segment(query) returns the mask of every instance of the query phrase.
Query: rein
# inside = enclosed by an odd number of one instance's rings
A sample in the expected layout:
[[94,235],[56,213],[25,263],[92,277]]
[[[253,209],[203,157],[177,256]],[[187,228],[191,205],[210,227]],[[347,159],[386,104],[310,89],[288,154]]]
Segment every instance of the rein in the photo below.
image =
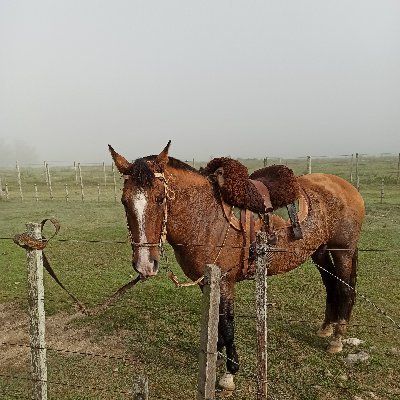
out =
[[13,240],[15,244],[27,250],[41,250],[42,252],[43,266],[49,274],[62,289],[71,297],[75,304],[82,313],[86,315],[96,315],[100,312],[105,311],[109,306],[114,304],[127,290],[137,284],[140,280],[139,276],[129,282],[121,287],[102,303],[91,309],[87,309],[83,303],[64,286],[53,270],[47,257],[44,252],[45,247],[54,236],[57,235],[60,229],[60,223],[54,218],[47,219],[44,219],[41,223],[41,233],[46,222],[49,221],[53,224],[55,231],[53,235],[48,239],[42,235],[42,239],[35,239],[25,233],[15,235]]

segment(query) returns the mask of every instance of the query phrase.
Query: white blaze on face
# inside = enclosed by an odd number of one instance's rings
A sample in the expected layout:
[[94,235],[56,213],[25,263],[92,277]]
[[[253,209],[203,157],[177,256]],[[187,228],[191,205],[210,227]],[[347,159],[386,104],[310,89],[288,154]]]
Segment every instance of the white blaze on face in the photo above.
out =
[[[138,191],[134,197],[133,195],[133,209],[137,219],[139,232],[139,243],[147,243],[147,240],[145,230],[145,212],[147,204],[147,199],[145,193],[142,191]],[[149,248],[145,246],[140,246],[135,250],[139,252],[138,253],[137,265],[140,267],[141,264],[146,265],[149,261]]]

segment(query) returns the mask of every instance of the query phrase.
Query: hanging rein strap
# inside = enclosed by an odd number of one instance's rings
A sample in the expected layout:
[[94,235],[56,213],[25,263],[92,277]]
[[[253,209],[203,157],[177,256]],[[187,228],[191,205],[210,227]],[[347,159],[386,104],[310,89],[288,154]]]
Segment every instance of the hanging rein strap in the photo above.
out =
[[59,232],[60,228],[59,222],[54,218],[46,219],[41,222],[41,233],[47,220],[51,222],[55,228],[55,232],[48,240],[44,237],[41,239],[35,239],[26,233],[14,235],[14,243],[27,250],[33,249],[36,250],[42,250],[43,265],[49,274],[62,289],[71,297],[78,308],[81,312],[87,315],[95,315],[107,309],[107,307],[113,304],[130,288],[137,284],[140,280],[139,276],[124,285],[115,292],[107,299],[103,303],[92,309],[87,309],[82,302],[67,289],[58,278],[51,266],[43,250],[51,239]]

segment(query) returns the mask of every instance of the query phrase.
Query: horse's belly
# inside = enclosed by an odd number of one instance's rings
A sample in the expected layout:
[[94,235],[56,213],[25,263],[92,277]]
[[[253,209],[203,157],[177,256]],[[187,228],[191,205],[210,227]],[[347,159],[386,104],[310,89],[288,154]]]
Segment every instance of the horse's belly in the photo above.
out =
[[268,275],[274,275],[288,272],[294,269],[304,263],[310,256],[311,252],[302,246],[291,246],[281,250],[278,248],[273,251],[268,259]]
[[269,258],[268,275],[273,275],[287,272],[292,270],[304,263],[320,246],[321,244],[326,243],[328,232],[319,225],[319,229],[315,231],[319,233],[310,235],[310,234],[308,229],[303,229],[303,239],[295,240],[291,239],[288,234],[288,230],[290,228],[279,230],[277,233],[277,244],[272,247],[272,251]]

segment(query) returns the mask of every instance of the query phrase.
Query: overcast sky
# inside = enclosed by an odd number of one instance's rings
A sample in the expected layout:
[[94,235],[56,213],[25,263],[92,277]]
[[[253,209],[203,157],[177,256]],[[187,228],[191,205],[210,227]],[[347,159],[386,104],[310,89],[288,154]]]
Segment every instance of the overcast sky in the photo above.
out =
[[[266,156],[340,155],[358,152],[372,154],[400,151],[400,0],[285,0],[274,1],[108,0],[0,0],[0,149],[8,148],[8,157],[18,148],[30,148],[39,160],[95,162],[110,161],[107,143],[130,159],[159,152],[172,139],[170,154],[180,159],[208,160],[212,156],[259,158]],[[14,157],[26,157],[21,152]]]

